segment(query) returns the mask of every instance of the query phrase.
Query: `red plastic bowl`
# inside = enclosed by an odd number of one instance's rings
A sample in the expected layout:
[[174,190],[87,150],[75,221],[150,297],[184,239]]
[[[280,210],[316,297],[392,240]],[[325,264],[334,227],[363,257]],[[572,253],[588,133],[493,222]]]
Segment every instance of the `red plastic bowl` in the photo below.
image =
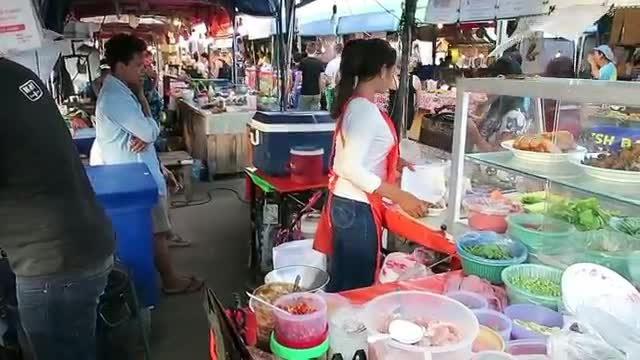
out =
[[328,324],[326,330],[320,337],[304,339],[304,341],[296,342],[291,341],[286,339],[282,339],[276,331],[275,335],[275,339],[277,343],[287,348],[292,349],[308,349],[313,348],[319,346],[328,338],[329,334],[329,329]]

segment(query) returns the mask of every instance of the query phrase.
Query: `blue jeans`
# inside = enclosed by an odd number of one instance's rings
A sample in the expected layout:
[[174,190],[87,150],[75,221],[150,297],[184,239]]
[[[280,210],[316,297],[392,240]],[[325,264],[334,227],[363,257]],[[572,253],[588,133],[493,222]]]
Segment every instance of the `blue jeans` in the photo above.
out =
[[114,261],[110,258],[102,261],[92,268],[81,272],[64,276],[52,276],[33,278],[17,277],[16,282],[19,314],[34,360],[96,360],[96,344],[95,333],[99,298],[104,291]]
[[329,271],[331,279],[326,291],[333,292],[338,292],[358,288],[370,286],[374,283],[378,253],[378,242],[377,233],[372,211],[369,204],[336,196],[333,196],[330,211],[333,234],[333,252],[329,264]]

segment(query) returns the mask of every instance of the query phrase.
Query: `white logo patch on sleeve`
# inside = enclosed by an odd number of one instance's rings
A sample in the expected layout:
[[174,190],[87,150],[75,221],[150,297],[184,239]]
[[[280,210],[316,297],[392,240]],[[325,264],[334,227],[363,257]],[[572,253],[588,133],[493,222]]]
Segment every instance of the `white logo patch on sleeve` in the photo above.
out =
[[19,89],[32,103],[40,99],[43,95],[43,90],[39,86],[34,80],[29,80],[20,86]]

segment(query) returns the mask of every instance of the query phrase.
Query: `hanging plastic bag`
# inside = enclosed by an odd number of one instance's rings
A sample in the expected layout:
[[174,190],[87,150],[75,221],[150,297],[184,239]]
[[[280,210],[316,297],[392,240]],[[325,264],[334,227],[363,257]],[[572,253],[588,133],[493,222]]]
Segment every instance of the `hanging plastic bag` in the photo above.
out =
[[385,259],[381,270],[379,279],[380,283],[387,283],[422,278],[434,273],[418,260],[414,254],[408,254],[399,252],[388,254]]

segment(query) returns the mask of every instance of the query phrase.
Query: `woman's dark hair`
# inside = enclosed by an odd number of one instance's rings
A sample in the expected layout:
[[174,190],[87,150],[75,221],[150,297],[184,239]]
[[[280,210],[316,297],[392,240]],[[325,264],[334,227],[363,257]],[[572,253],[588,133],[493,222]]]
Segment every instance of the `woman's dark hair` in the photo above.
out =
[[117,34],[105,43],[105,57],[107,64],[111,67],[112,71],[116,71],[116,64],[120,62],[126,65],[131,61],[136,54],[144,54],[147,48],[146,43],[141,39],[129,34]]
[[576,76],[574,69],[574,64],[572,59],[568,57],[564,56],[560,56],[552,59],[547,65],[544,76],[548,77],[561,78],[575,78]]
[[[357,83],[367,81],[372,79],[379,74],[384,67],[389,68],[395,66],[397,58],[396,51],[385,40],[379,39],[358,39],[347,42],[343,50],[340,65],[340,79],[336,87],[336,100],[331,110],[332,118],[339,119],[344,107],[353,94]],[[340,129],[339,121],[336,128]]]
[[508,56],[503,56],[496,60],[496,62],[489,67],[489,70],[491,77],[504,76],[522,75],[523,74],[521,66],[516,60],[511,57],[512,56],[506,55]]

